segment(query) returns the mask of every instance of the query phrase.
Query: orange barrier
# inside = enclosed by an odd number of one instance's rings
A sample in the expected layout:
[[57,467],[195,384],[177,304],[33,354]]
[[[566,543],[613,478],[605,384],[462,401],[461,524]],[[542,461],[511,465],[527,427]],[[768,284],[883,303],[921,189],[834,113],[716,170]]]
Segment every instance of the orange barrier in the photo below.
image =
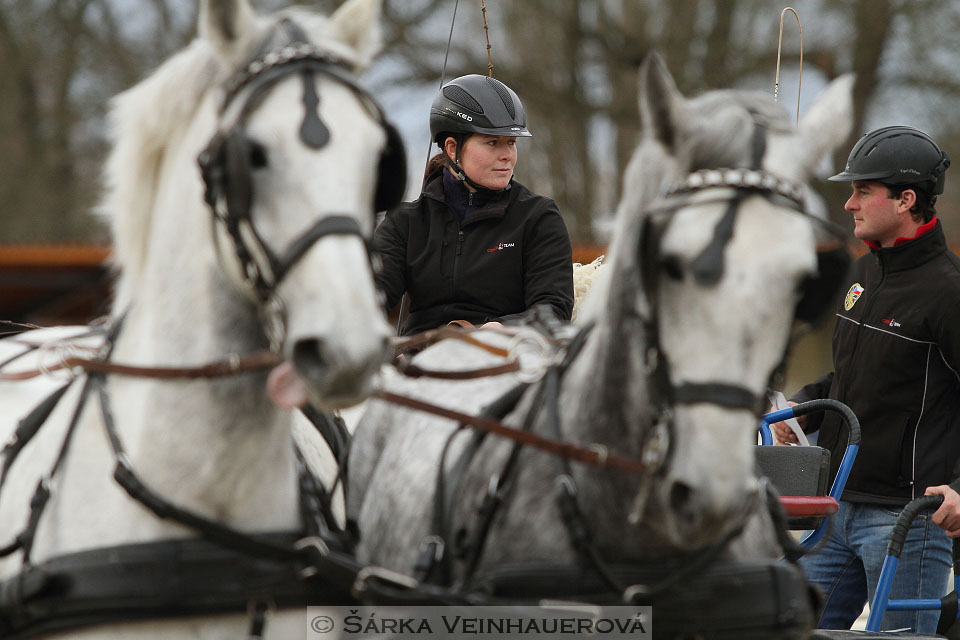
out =
[[7,267],[86,267],[98,265],[104,261],[109,254],[111,249],[109,245],[71,245],[0,245],[0,268]]

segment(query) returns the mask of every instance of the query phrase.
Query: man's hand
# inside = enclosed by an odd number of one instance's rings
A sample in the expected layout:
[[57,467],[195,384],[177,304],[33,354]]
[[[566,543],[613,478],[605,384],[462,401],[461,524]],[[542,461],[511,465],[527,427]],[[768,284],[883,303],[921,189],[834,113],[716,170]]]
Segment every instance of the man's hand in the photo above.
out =
[[940,495],[944,496],[944,502],[940,507],[932,516],[932,521],[937,525],[944,529],[948,537],[952,538],[956,538],[960,537],[960,495],[952,488],[948,485],[940,485],[938,486],[928,487],[925,492],[925,495]]
[[[782,445],[797,444],[798,440],[797,436],[789,426],[784,422],[777,422],[770,425],[772,431],[775,437],[775,444]],[[802,428],[806,426],[806,416],[795,417]],[[794,406],[799,403],[792,401],[787,401],[788,406]],[[774,411],[773,407],[768,411]]]

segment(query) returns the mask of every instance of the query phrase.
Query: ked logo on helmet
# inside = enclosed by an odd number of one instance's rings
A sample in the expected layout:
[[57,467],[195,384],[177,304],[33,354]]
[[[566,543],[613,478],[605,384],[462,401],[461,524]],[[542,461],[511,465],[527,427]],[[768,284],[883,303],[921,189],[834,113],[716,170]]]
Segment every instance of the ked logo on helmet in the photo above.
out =
[[848,311],[851,309],[863,293],[864,289],[859,283],[854,283],[846,294],[844,301],[844,309]]

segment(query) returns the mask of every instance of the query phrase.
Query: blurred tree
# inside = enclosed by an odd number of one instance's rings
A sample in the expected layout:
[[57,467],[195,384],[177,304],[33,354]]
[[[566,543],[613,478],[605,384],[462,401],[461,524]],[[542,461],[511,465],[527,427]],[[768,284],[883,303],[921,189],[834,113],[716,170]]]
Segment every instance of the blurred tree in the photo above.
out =
[[[722,87],[750,88],[772,93],[780,8],[764,0],[485,0],[495,75],[517,90],[528,109],[535,138],[524,144],[517,176],[535,190],[555,197],[577,242],[594,240],[594,221],[613,210],[620,190],[620,176],[634,146],[638,129],[636,67],[654,47],[662,53],[684,94]],[[105,115],[109,97],[136,81],[194,35],[197,0],[0,0],[0,136],[0,241],[56,241],[105,239],[105,233],[84,214],[95,204],[106,141]],[[805,32],[804,99],[811,98],[825,80],[847,71],[857,72],[854,135],[837,151],[835,162],[842,161],[855,138],[871,127],[897,120],[929,130],[948,150],[958,148],[956,99],[960,96],[959,41],[952,36],[960,25],[960,2],[921,2],[914,0],[794,0]],[[410,96],[396,91],[412,87],[426,95],[437,90],[454,3],[450,0],[385,0],[385,53],[378,64],[386,79],[374,87],[389,110]],[[461,1],[445,76],[487,72],[487,54],[478,0]],[[784,106],[793,112],[799,39],[793,21],[785,21],[780,94]],[[833,213],[843,224],[844,185],[825,185]],[[408,140],[412,165],[421,165],[424,140]],[[941,201],[943,211],[958,198],[960,180],[955,180]],[[253,0],[263,12],[289,4],[289,0]],[[341,2],[324,0],[312,4],[328,12]]]
[[0,239],[8,241],[41,241],[104,240],[106,232],[86,214],[95,203],[99,185],[99,170],[105,151],[105,114],[110,96],[132,84],[169,51],[187,39],[186,23],[193,23],[192,16],[178,21],[175,10],[185,4],[162,0],[144,1],[138,13],[128,4],[103,0],[5,0],[0,3],[0,56],[6,63],[0,67],[0,94],[7,98],[0,103],[0,153],[6,160],[0,167]]

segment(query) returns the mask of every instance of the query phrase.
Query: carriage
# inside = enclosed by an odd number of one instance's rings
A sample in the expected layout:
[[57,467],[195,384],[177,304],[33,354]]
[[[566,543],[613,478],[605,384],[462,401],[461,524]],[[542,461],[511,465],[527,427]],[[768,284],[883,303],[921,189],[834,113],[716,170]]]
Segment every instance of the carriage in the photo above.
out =
[[[456,335],[421,352],[404,374],[385,368],[392,344],[372,283],[376,260],[366,249],[375,211],[390,207],[402,195],[403,156],[397,133],[353,75],[376,53],[378,1],[351,0],[329,19],[298,9],[263,18],[237,0],[201,3],[201,37],[114,104],[118,138],[108,166],[108,198],[120,279],[112,313],[102,327],[32,332],[0,345],[3,461],[0,496],[0,636],[18,637],[137,638],[304,637],[304,607],[365,602],[465,604],[539,602],[545,598],[655,605],[654,634],[724,638],[803,638],[813,625],[813,605],[804,578],[781,555],[776,503],[753,471],[752,435],[766,384],[787,358],[793,322],[813,320],[834,286],[830,225],[805,210],[806,181],[815,163],[849,132],[851,77],[835,80],[794,131],[783,112],[763,96],[723,90],[687,100],[656,55],[639,72],[644,136],[626,173],[609,265],[574,327],[559,327],[534,315],[528,327]],[[346,456],[335,462],[314,427],[289,410],[305,406],[331,412],[374,394]],[[510,368],[455,381],[457,372],[502,367],[505,353]],[[462,422],[512,438],[489,437],[460,427]],[[421,411],[425,402],[447,413],[440,417]],[[779,594],[759,605],[756,592]]]

